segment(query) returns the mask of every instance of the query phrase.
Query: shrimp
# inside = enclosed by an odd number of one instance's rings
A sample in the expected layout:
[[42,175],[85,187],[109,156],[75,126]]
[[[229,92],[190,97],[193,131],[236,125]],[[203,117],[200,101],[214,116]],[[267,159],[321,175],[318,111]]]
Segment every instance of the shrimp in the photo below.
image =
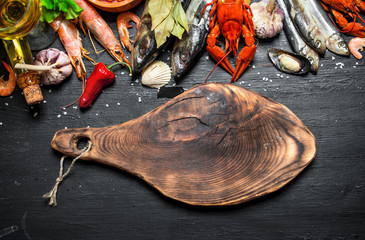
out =
[[53,29],[53,30],[57,32],[62,43],[70,59],[71,63],[74,67],[76,71],[78,78],[84,81],[86,78],[86,74],[85,76],[86,70],[82,58],[86,56],[87,51],[83,48],[81,39],[78,31],[75,25],[71,22],[65,19],[63,15],[61,15],[52,21],[50,25]]
[[356,37],[352,39],[351,39],[349,43],[349,48],[354,57],[360,60],[362,57],[361,52],[360,54],[359,50],[362,51],[364,46],[365,46],[365,38]]
[[3,79],[4,76],[1,76],[0,79],[0,96],[9,96],[14,90],[16,86],[16,79],[15,74],[12,68],[7,64],[3,61],[3,64],[9,73],[9,78],[7,82],[6,83]]
[[114,35],[111,29],[97,11],[88,3],[83,0],[74,0],[80,7],[85,10],[79,15],[79,18],[93,34],[96,38],[103,46],[116,61],[123,61],[130,64],[124,55],[121,45]]
[[139,23],[140,21],[139,17],[135,14],[131,12],[123,12],[119,14],[117,18],[117,26],[119,34],[120,40],[122,43],[123,48],[127,48],[130,51],[132,51],[132,47],[131,42],[129,38],[129,34],[128,29],[132,27],[133,26],[128,23],[131,21],[135,22],[137,28],[139,27]]

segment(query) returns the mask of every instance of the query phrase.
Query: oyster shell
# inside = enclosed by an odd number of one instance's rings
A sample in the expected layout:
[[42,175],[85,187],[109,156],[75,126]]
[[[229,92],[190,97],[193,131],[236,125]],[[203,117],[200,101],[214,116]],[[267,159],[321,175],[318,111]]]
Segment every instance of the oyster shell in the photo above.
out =
[[133,174],[145,181],[167,197],[189,204],[211,206],[239,204],[278,190],[299,174],[314,158],[316,152],[315,137],[297,116],[285,106],[251,91],[232,84],[209,83],[195,86],[148,113],[142,116],[121,124],[99,128],[85,128],[63,129],[56,133],[51,144],[53,148],[69,156],[78,156],[83,152],[77,148],[78,139],[87,138],[92,142],[92,149],[80,158],[110,165]]
[[171,70],[169,66],[165,63],[161,61],[154,61],[146,67],[142,72],[142,78],[141,80],[143,85],[148,86],[152,88],[159,88],[165,85],[170,81],[171,77]]
[[279,70],[290,74],[301,75],[305,74],[309,72],[311,68],[311,64],[309,60],[303,56],[295,53],[279,49],[269,48],[268,50],[268,54],[270,59],[276,68]]

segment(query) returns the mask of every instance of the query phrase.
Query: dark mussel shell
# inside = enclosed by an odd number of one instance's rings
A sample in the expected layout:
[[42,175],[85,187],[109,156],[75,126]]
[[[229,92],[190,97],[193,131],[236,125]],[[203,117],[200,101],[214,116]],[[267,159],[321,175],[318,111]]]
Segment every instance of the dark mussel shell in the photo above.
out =
[[296,75],[302,75],[307,73],[310,71],[311,67],[310,61],[306,58],[305,57],[295,53],[279,49],[269,48],[268,51],[268,55],[270,59],[276,68],[283,72]]

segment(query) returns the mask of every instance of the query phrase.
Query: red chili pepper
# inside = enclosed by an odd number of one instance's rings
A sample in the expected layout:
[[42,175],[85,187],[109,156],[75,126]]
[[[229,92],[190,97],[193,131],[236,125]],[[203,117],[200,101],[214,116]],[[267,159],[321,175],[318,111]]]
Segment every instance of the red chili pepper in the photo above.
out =
[[115,75],[111,70],[112,67],[118,64],[124,64],[128,66],[130,69],[130,67],[127,63],[121,62],[117,62],[108,66],[102,63],[98,63],[93,71],[87,80],[82,96],[80,97],[79,104],[80,108],[85,108],[90,106],[99,95],[105,87],[113,83],[115,79]]

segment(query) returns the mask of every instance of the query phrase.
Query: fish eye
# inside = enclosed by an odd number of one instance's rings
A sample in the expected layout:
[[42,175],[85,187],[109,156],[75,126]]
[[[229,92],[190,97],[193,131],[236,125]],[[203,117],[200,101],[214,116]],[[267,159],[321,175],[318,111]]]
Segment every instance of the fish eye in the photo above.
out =
[[143,40],[140,45],[139,50],[140,55],[145,55],[147,51],[148,47],[148,41],[144,40]]
[[346,46],[345,42],[338,42],[338,47],[342,48]]
[[181,51],[180,58],[183,62],[184,61],[188,60],[188,59],[190,56],[190,52],[188,51],[183,51],[182,53]]

